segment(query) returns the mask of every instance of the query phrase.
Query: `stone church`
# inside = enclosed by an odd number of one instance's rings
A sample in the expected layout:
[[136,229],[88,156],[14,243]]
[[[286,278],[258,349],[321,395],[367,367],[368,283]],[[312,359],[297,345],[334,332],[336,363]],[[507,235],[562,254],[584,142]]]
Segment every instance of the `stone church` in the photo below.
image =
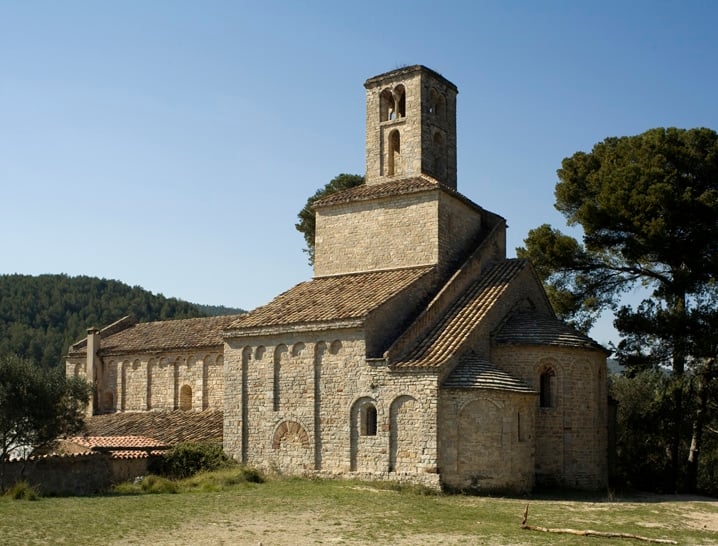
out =
[[366,80],[366,183],[315,202],[316,226],[314,276],[246,315],[145,323],[126,318],[103,329],[90,329],[87,338],[70,347],[66,372],[95,379],[94,413],[213,409],[223,411],[224,449],[242,463],[292,474],[401,480],[453,489],[528,491],[537,484],[600,489],[607,483],[607,401],[605,348],[556,319],[531,263],[506,257],[506,223],[503,217],[482,208],[457,191],[456,86],[433,70],[416,64]]

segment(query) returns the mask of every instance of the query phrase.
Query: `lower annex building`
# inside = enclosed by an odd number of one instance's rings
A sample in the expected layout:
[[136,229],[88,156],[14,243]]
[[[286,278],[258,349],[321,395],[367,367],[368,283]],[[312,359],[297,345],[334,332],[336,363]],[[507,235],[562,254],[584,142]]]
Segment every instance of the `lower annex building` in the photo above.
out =
[[606,349],[556,318],[530,262],[506,258],[506,221],[457,192],[456,157],[456,86],[431,69],[416,64],[366,80],[366,180],[363,185],[324,197],[315,203],[316,225],[314,276],[246,315],[144,323],[125,318],[100,330],[90,328],[87,338],[71,346],[66,362],[67,374],[91,378],[95,383],[92,413],[223,410],[223,440],[225,451],[243,463],[286,473],[401,480],[458,489],[527,491],[537,484],[600,489],[607,483],[607,422]]

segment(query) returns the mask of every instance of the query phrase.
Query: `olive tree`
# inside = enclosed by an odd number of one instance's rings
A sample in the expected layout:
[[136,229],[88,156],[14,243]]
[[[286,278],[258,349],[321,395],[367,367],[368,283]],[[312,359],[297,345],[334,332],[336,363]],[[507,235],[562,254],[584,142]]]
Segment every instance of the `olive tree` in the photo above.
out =
[[[31,449],[42,446],[54,440],[59,436],[77,431],[82,427],[85,410],[90,397],[90,385],[80,378],[67,379],[60,369],[41,368],[26,359],[13,355],[0,355],[0,463],[4,463],[12,457],[24,458]],[[3,472],[0,468],[0,489],[4,488]]]

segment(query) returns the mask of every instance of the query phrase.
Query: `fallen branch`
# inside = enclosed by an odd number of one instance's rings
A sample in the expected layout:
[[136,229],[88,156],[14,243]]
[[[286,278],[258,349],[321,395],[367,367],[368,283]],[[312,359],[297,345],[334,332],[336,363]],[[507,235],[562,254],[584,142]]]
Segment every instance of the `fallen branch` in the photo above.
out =
[[675,541],[670,539],[656,539],[628,533],[606,532],[590,530],[581,530],[565,528],[548,528],[539,526],[527,525],[529,504],[525,509],[521,525],[521,529],[551,533],[571,534],[581,536],[593,536],[611,538],[624,538],[653,543],[668,544],[679,544]]

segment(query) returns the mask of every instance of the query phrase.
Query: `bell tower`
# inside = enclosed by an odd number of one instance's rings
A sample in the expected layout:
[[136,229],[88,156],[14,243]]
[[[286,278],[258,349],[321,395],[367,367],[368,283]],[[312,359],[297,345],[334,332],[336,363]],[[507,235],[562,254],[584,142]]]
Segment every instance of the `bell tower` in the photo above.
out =
[[505,220],[473,203],[457,191],[456,148],[456,86],[439,74],[421,64],[391,71],[366,80],[366,179],[363,185],[326,196],[314,202],[316,228],[315,235],[314,276],[319,277],[417,267],[430,266],[440,275],[450,274],[492,236],[493,242],[484,253],[492,261],[505,258]]
[[457,185],[456,156],[456,97],[458,90],[455,85],[436,72],[422,65],[415,65],[398,69],[370,78],[365,82],[366,98],[366,185],[372,185],[399,179],[417,177],[423,174],[433,178],[443,185],[455,189]]

